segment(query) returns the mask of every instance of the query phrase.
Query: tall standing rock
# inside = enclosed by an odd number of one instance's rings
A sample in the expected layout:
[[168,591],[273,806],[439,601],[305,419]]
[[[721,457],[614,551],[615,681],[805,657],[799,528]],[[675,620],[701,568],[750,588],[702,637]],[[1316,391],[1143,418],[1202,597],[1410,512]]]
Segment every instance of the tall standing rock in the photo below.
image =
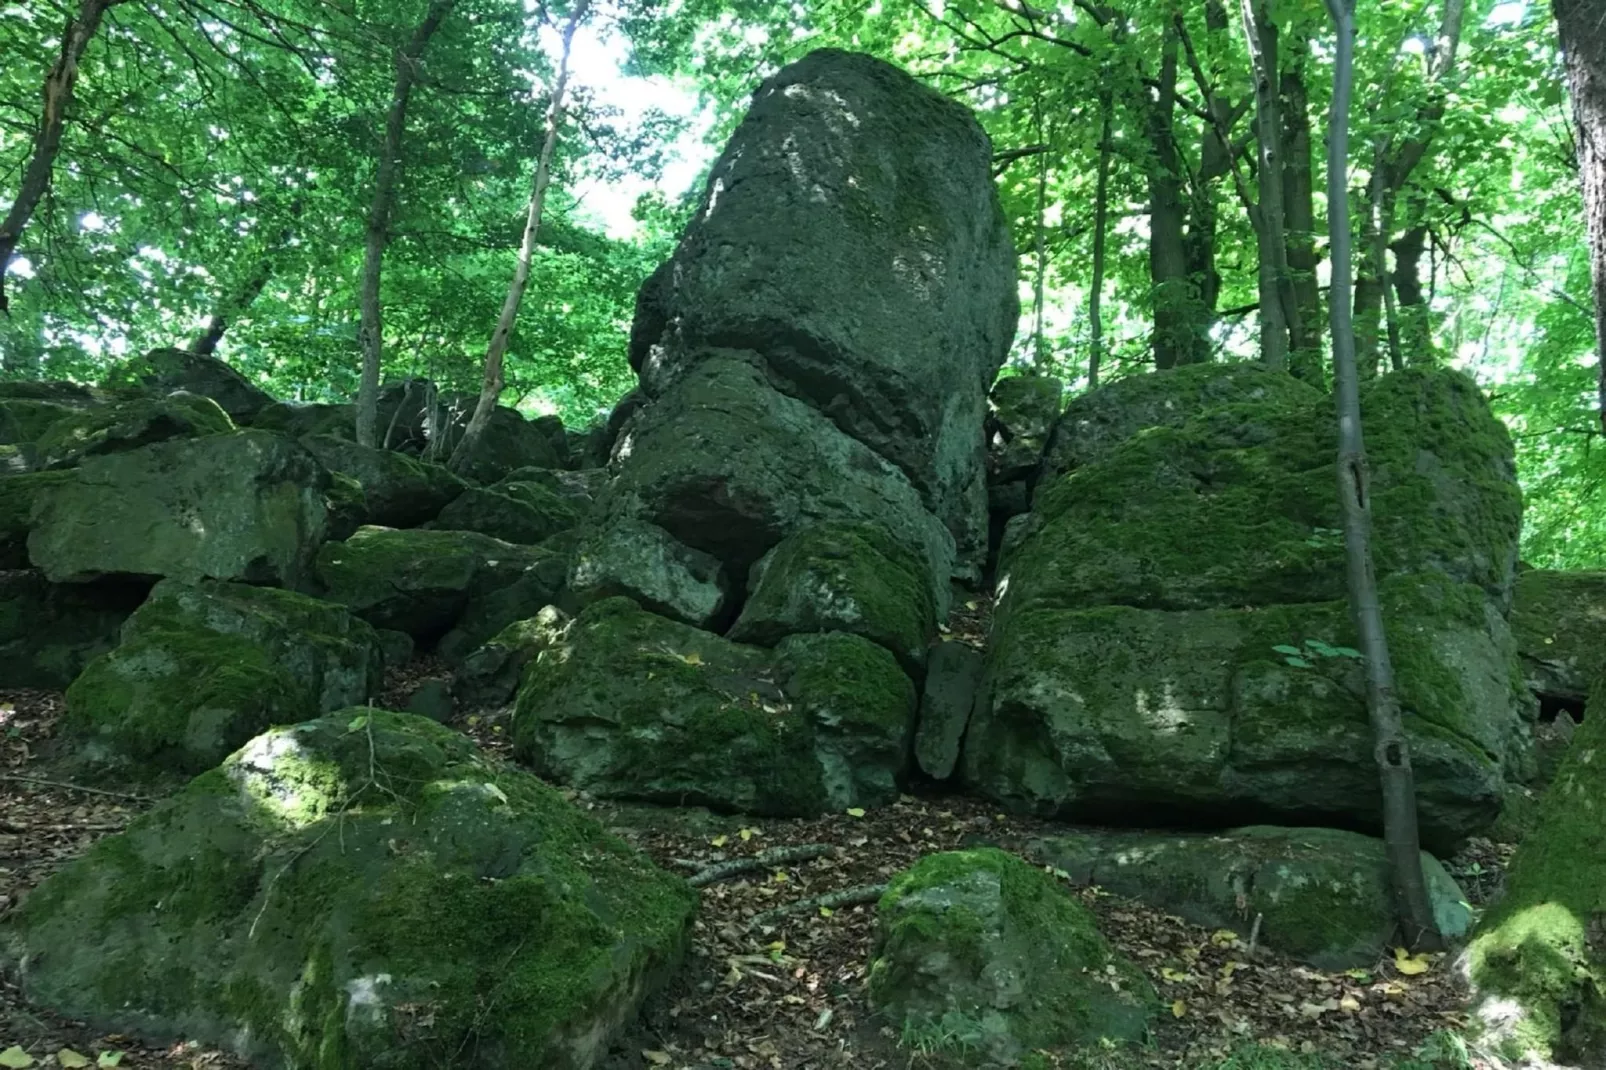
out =
[[702,205],[671,259],[648,282],[639,298],[630,354],[648,396],[658,398],[706,358],[735,355],[756,364],[776,389],[803,400],[903,473],[956,540],[960,573],[978,570],[987,547],[983,431],[988,389],[1012,342],[1018,315],[1015,252],[990,174],[990,141],[969,111],[882,60],[836,50],[819,50],[784,68],[759,87],[750,110],[712,170]]

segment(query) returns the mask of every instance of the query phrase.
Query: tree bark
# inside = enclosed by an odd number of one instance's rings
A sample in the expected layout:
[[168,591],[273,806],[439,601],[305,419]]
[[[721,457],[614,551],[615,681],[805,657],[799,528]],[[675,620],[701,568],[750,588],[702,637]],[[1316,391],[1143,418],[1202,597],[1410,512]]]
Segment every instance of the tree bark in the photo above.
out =
[[81,59],[89,42],[97,31],[106,11],[124,0],[81,0],[77,15],[69,19],[62,36],[61,52],[45,79],[40,123],[34,139],[33,151],[24,170],[20,190],[0,226],[0,314],[9,314],[9,302],[5,292],[5,278],[23,231],[49,187],[64,131],[67,110],[71,105]]
[[[1035,246],[1034,327],[1034,368],[1040,374],[1047,374],[1047,357],[1044,322],[1047,257],[1046,248],[1046,191],[1048,175],[1048,153],[1039,154],[1038,165]],[[1037,105],[1037,142],[1045,145],[1040,100]]]
[[1112,151],[1111,140],[1113,112],[1113,94],[1105,87],[1099,97],[1101,120],[1101,127],[1096,185],[1092,277],[1090,288],[1089,313],[1091,324],[1091,333],[1088,380],[1090,389],[1097,389],[1103,353],[1102,292],[1106,267],[1106,250],[1108,223],[1108,191]]
[[547,110],[545,138],[536,167],[523,237],[514,276],[486,353],[481,392],[475,409],[451,457],[450,467],[458,471],[466,466],[496,406],[504,384],[503,368],[505,356],[529,278],[534,249],[561,124],[574,36],[589,7],[590,0],[576,0],[564,29],[559,69]]
[[1317,278],[1318,259],[1315,244],[1315,221],[1311,129],[1308,92],[1304,79],[1310,44],[1306,31],[1299,32],[1294,48],[1285,50],[1288,56],[1280,87],[1284,147],[1283,192],[1286,221],[1286,259],[1296,315],[1290,320],[1290,373],[1316,385],[1322,382],[1321,298]]
[[1437,362],[1433,341],[1429,309],[1421,280],[1420,265],[1427,237],[1427,225],[1419,223],[1405,230],[1391,245],[1395,265],[1390,279],[1398,304],[1392,319],[1397,323],[1396,337],[1391,337],[1391,358],[1396,365],[1431,366]]
[[384,143],[377,163],[374,192],[366,219],[364,257],[359,294],[362,365],[358,391],[355,434],[360,445],[376,446],[378,396],[382,365],[382,311],[380,295],[383,255],[388,242],[390,219],[401,169],[408,103],[417,77],[419,60],[429,42],[454,5],[455,0],[433,0],[406,46],[394,53],[395,79],[386,121]]
[[1182,189],[1182,162],[1176,146],[1174,123],[1179,52],[1178,34],[1171,26],[1164,38],[1156,98],[1148,106],[1147,127],[1153,158],[1148,178],[1150,201],[1150,269],[1154,310],[1153,349],[1156,368],[1165,369],[1195,361],[1195,307],[1189,279],[1184,230],[1186,214]]
[[1347,196],[1348,122],[1353,76],[1354,0],[1327,0],[1338,34],[1329,140],[1328,190],[1334,290],[1330,303],[1339,431],[1338,490],[1343,513],[1349,598],[1366,665],[1367,704],[1382,787],[1385,848],[1398,910],[1408,947],[1440,951],[1444,945],[1434,920],[1421,863],[1413,774],[1394,682],[1370,546],[1369,474],[1362,432],[1357,366],[1350,301],[1351,243]]
[[[263,251],[250,272],[233,292],[223,296],[203,331],[190,344],[189,351],[198,355],[209,356],[213,354],[233,322],[254,303],[271,279],[276,269],[275,257],[291,242],[296,230],[292,225],[284,228],[277,241]],[[290,209],[291,219],[299,219],[305,202],[298,199]]]
[[1557,22],[1577,132],[1578,154],[1590,245],[1597,346],[1597,401],[1602,429],[1606,433],[1606,15],[1597,0],[1551,0]]
[[1282,122],[1280,114],[1279,32],[1262,0],[1240,0],[1240,11],[1252,65],[1255,86],[1258,157],[1258,202],[1254,217],[1257,240],[1261,362],[1272,368],[1286,368],[1288,362],[1291,320],[1294,311],[1288,277],[1286,231],[1283,197],[1283,173]]

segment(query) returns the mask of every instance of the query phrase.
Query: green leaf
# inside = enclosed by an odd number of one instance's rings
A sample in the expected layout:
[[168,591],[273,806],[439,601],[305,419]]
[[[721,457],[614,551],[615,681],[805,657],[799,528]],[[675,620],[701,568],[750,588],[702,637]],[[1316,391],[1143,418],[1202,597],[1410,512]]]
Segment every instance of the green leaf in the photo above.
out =
[[1300,648],[1284,644],[1286,645],[1278,645],[1271,648],[1276,652],[1288,655],[1298,655],[1302,653]]
[[36,1065],[36,1061],[20,1047],[14,1045],[0,1052],[0,1067],[4,1067],[10,1070],[21,1070]]

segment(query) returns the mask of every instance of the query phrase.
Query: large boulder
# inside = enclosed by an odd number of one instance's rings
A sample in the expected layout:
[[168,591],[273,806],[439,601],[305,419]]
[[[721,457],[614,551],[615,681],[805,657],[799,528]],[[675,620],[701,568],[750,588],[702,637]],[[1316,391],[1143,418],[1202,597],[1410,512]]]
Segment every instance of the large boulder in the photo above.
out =
[[1073,398],[1053,425],[1042,461],[1039,482],[1048,485],[1060,476],[1100,460],[1142,431],[1159,427],[1179,427],[1206,409],[1241,402],[1304,405],[1313,404],[1323,396],[1315,387],[1258,363],[1186,365],[1157,374],[1132,374]]
[[467,485],[443,466],[420,461],[393,450],[362,446],[346,438],[325,434],[314,434],[302,437],[302,443],[329,471],[354,478],[363,490],[365,518],[369,524],[397,528],[415,527],[433,519],[448,505],[463,493]]
[[[1265,946],[1322,969],[1340,970],[1373,964],[1386,951],[1399,923],[1383,841],[1357,833],[1332,829],[1253,826],[1218,834],[1079,832],[1051,835],[1033,844],[1030,856],[1065,874],[1076,885],[1098,885],[1106,891],[1137,900],[1201,926],[1234,930],[1247,941],[1253,936]],[[1460,941],[1471,927],[1472,916],[1460,888],[1438,860],[1424,851],[1421,857],[1429,897],[1440,933],[1449,941]]]
[[[552,429],[542,422],[526,420],[517,410],[499,405],[492,413],[472,451],[456,470],[467,479],[484,484],[495,483],[513,470],[526,467],[555,469],[564,467],[566,459],[554,442]],[[443,457],[451,455],[468,421],[467,416],[447,428]]]
[[53,490],[73,481],[76,477],[74,473],[63,471],[0,474],[0,569],[25,569],[28,565],[27,539],[39,506]]
[[514,622],[465,656],[455,670],[451,685],[451,695],[458,705],[469,708],[498,707],[509,703],[515,697],[527,666],[542,651],[563,638],[571,619],[557,607],[549,605],[533,617]]
[[234,420],[246,422],[274,400],[267,393],[220,359],[175,348],[157,348],[117,366],[106,382],[112,386],[135,386],[160,394],[181,391],[211,399]]
[[232,419],[212,399],[196,394],[177,392],[164,396],[134,396],[99,406],[74,411],[49,425],[35,441],[33,467],[42,469],[69,468],[92,456],[125,451],[172,439],[226,433],[236,429]]
[[1154,989],[1139,969],[1109,946],[1092,915],[1048,874],[1001,850],[981,848],[929,855],[893,880],[877,907],[878,926],[868,985],[870,1004],[916,1045],[927,1038],[995,1065],[1017,1065],[1033,1049],[1090,1046],[1142,1040],[1159,1005]]
[[229,583],[204,582],[195,586],[164,580],[123,626],[118,647],[91,663],[67,690],[67,710],[61,725],[62,736],[72,742],[76,758],[91,765],[118,765],[137,773],[198,773],[216,764],[237,747],[272,724],[301,721],[335,709],[364,702],[377,689],[384,661],[374,631],[342,607],[284,590]]
[[[1348,611],[1345,559],[1333,464],[1336,429],[1328,398],[1227,366],[1215,369],[1232,401],[1107,442],[1093,459],[1039,489],[1034,512],[1000,562],[999,597],[982,700],[967,736],[966,775],[986,794],[1035,811],[1062,815],[1100,813],[1131,820],[1207,814],[1222,823],[1377,825],[1378,798],[1355,635]],[[1504,614],[1510,604],[1521,512],[1510,438],[1469,378],[1443,370],[1398,373],[1371,385],[1363,401],[1372,471],[1373,546],[1429,846],[1442,854],[1496,819],[1503,780],[1532,774],[1527,699]],[[1196,404],[1211,373],[1155,374],[1138,396],[1145,411],[1171,412],[1159,399],[1170,383],[1180,408]]]
[[1474,1019],[1488,1035],[1489,1046],[1523,1065],[1560,1063],[1596,1070],[1606,1067],[1606,678],[1597,678],[1588,711],[1556,776],[1542,798],[1531,829],[1506,869],[1504,894],[1483,916],[1463,962],[1474,990]]
[[284,402],[273,402],[262,409],[247,421],[252,428],[272,431],[296,438],[312,435],[329,435],[355,440],[356,406],[348,403]]
[[257,1066],[422,1070],[461,1060],[496,1070],[585,1070],[600,1063],[613,1036],[678,962],[697,896],[532,777],[481,756],[468,739],[420,718],[370,709],[353,709],[262,735],[116,836],[106,838],[35,890],[0,929],[0,954],[32,1002],[98,1028],[161,1041],[178,1036],[231,1049]]
[[1511,623],[1529,688],[1544,698],[1581,706],[1589,697],[1590,686],[1606,669],[1606,571],[1559,571],[1532,569],[1518,574]]
[[[973,714],[965,741],[964,776],[981,793],[1026,811],[1055,816],[1133,823],[1263,820],[1379,829],[1381,801],[1365,698],[1365,681],[1347,603],[1332,602],[1167,613],[1115,605],[1083,610],[1036,609],[1010,613],[994,634],[984,686],[989,698]],[[1526,723],[1518,714],[1521,684],[1505,623],[1477,589],[1438,578],[1398,577],[1383,584],[1383,606],[1415,774],[1423,843],[1445,856],[1498,817],[1505,780],[1530,773]]]
[[515,754],[543,775],[602,797],[697,805],[774,816],[813,816],[842,807],[875,805],[893,800],[906,764],[915,706],[914,688],[888,651],[858,636],[834,633],[790,637],[773,650],[741,645],[646,612],[624,597],[588,606],[561,638],[551,637],[530,662],[517,698],[513,731]]
[[[566,560],[548,550],[506,543],[478,533],[421,529],[398,530],[367,525],[344,541],[325,544],[317,557],[317,578],[324,597],[346,606],[377,628],[401,631],[424,643],[433,643],[459,625],[471,609],[505,591],[519,591],[521,582],[534,582],[549,595],[561,584]],[[521,615],[478,624],[479,636],[464,638],[461,652],[465,654],[515,620],[534,615],[551,597],[534,605],[523,605]]]
[[789,536],[756,565],[749,580],[750,595],[728,636],[738,642],[773,645],[790,635],[834,631],[858,634],[887,648],[912,676],[923,673],[927,647],[938,632],[931,580],[919,555],[899,543],[878,524],[839,522],[808,526]]
[[314,457],[295,440],[256,429],[163,442],[133,450],[87,458],[70,480],[44,494],[36,504],[28,542],[29,559],[54,582],[75,582],[111,574],[196,580],[210,578],[299,587],[326,530],[329,475]]
[[[1007,604],[1082,608],[1106,604],[1158,609],[1195,609],[1335,600],[1346,596],[1345,560],[1335,476],[1336,430],[1330,400],[1301,383],[1288,390],[1267,390],[1267,397],[1206,408],[1182,424],[1154,426],[1037,491],[1032,520],[1035,529],[1000,566],[1008,577]],[[1522,510],[1510,437],[1471,380],[1456,371],[1407,371],[1384,377],[1365,393],[1363,412],[1372,479],[1373,551],[1379,575],[1432,570],[1483,588],[1502,612],[1510,607]],[[1202,375],[1191,372],[1174,383],[1185,400]],[[1223,365],[1215,373],[1230,384],[1242,373]],[[1174,371],[1143,377],[1167,383]]]
[[580,510],[575,504],[548,487],[536,482],[502,481],[491,487],[474,487],[463,492],[442,510],[431,526],[442,529],[479,532],[511,543],[534,545],[575,526],[580,520]]
[[623,517],[585,534],[576,547],[566,583],[579,603],[586,604],[613,597],[628,597],[655,614],[713,631],[725,618],[730,584],[718,558],[686,546],[657,525]]
[[1019,374],[1001,378],[993,387],[989,397],[988,434],[988,465],[990,482],[999,483],[1035,479],[1062,408],[1064,388],[1060,379],[1034,374]]
[[97,584],[50,585],[36,570],[0,571],[0,688],[24,688],[65,689],[92,660],[114,648],[123,624],[144,599],[147,592],[145,584],[110,581]]
[[946,614],[955,555],[953,536],[926,507],[905,474],[857,440],[842,434],[829,419],[802,401],[771,388],[759,367],[738,359],[708,359],[687,372],[671,390],[637,417],[616,449],[619,471],[598,507],[604,517],[637,519],[659,526],[685,546],[714,556],[739,583],[750,567],[789,534],[821,521],[865,521],[878,523],[921,558],[939,615]]
[[778,388],[808,405],[904,474],[958,542],[960,565],[978,571],[985,551],[986,525],[982,427],[989,387],[1013,340],[1019,308],[1012,238],[992,180],[990,141],[968,109],[872,56],[825,49],[789,65],[765,81],[710,174],[702,207],[684,233],[673,258],[648,281],[639,299],[629,352],[647,394],[657,399],[692,368],[716,354],[744,351]]

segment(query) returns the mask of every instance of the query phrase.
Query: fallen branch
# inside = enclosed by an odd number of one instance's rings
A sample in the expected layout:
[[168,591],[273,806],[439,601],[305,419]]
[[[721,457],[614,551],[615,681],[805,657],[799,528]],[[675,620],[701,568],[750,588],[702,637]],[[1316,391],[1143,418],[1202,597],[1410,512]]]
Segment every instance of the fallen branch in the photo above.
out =
[[699,887],[743,873],[771,866],[811,860],[833,853],[837,850],[834,846],[826,844],[807,844],[772,848],[753,855],[709,866],[687,879],[691,887]]
[[26,783],[58,788],[85,793],[144,802],[150,801],[149,797],[137,794],[120,792],[86,786],[73,783],[29,776],[10,774],[0,774],[0,781]]
[[887,884],[857,886],[791,903],[754,915],[749,927],[762,927],[789,915],[811,912],[821,908],[832,909],[878,901],[887,890]]

